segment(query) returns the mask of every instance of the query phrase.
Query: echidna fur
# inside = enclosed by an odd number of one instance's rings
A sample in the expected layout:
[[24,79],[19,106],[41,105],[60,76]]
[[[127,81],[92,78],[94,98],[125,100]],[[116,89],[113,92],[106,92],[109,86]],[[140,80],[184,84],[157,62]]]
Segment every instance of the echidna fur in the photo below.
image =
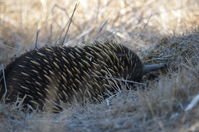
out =
[[[45,47],[37,50],[33,50],[26,53],[17,58],[14,62],[10,63],[5,70],[5,81],[7,86],[6,89],[7,90],[5,102],[14,102],[18,99],[23,99],[23,103],[24,107],[32,106],[30,108],[44,110],[50,107],[55,111],[60,109],[59,105],[62,103],[67,103],[77,99],[80,101],[86,97],[93,101],[100,101],[106,97],[108,92],[115,92],[121,81],[117,80],[118,79],[131,80],[137,82],[141,81],[143,73],[143,65],[140,59],[133,51],[122,45],[108,41],[106,42],[95,42],[95,44],[89,45],[82,47],[67,47],[61,46],[49,47]],[[1,98],[5,93],[5,87],[2,87],[0,94]],[[1,84],[4,84],[2,80]]]

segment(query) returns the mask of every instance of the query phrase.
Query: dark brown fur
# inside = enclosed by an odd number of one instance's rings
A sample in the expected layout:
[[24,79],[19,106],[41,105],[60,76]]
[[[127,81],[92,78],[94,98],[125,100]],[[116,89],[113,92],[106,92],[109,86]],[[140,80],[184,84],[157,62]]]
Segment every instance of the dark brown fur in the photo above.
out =
[[[17,98],[24,99],[23,103],[26,108],[29,104],[33,109],[38,109],[42,110],[51,108],[57,110],[59,104],[74,101],[74,99],[81,101],[86,97],[90,100],[95,101],[99,101],[103,99],[108,96],[107,91],[115,92],[117,88],[121,81],[117,79],[131,80],[138,82],[142,79],[143,71],[143,65],[138,56],[133,52],[127,48],[121,45],[110,42],[101,43],[96,41],[96,44],[82,47],[64,47],[60,46],[54,47],[46,47],[28,52],[19,57],[13,62],[6,67],[5,71],[5,75],[7,87],[6,102],[15,102]],[[2,87],[1,92],[1,98],[5,93],[5,87]]]

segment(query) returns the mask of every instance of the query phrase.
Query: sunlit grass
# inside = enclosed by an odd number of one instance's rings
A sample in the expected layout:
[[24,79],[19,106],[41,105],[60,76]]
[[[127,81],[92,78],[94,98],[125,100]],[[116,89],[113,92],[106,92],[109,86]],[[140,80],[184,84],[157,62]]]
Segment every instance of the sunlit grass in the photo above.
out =
[[152,34],[154,31],[161,34],[178,34],[198,26],[199,25],[198,16],[199,3],[195,0],[179,0],[175,1],[165,0],[166,1],[158,0],[141,0],[137,1],[131,0],[120,1],[106,0],[83,0],[77,1],[69,0],[65,1],[59,0],[18,0],[16,1],[11,0],[1,1],[0,10],[0,20],[1,26],[0,35],[5,38],[8,37],[15,40],[18,39],[24,42],[18,42],[20,46],[23,45],[30,45],[34,43],[34,37],[38,29],[40,31],[39,40],[42,46],[46,43],[54,43],[63,36],[63,31],[67,25],[76,3],[78,4],[66,41],[66,43],[71,40],[85,40],[92,40],[97,38],[101,38],[115,36],[124,40],[130,40],[134,32],[138,30],[144,32],[149,30]]

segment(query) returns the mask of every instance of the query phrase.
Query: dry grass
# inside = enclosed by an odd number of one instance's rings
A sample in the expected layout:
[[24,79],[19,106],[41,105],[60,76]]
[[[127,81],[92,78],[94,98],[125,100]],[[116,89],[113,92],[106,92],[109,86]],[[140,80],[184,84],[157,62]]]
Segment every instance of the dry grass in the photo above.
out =
[[[116,95],[106,100],[100,104],[89,104],[84,107],[74,104],[60,114],[37,113],[25,114],[17,110],[15,106],[0,104],[0,130],[7,131],[106,131],[181,131],[183,132],[199,130],[199,108],[197,105],[187,112],[185,109],[192,99],[198,94],[199,88],[199,32],[198,28],[199,24],[199,2],[196,0],[177,0],[173,1],[169,0],[125,0],[121,1],[105,0],[81,0],[77,1],[69,0],[65,1],[59,0],[51,0],[47,1],[43,0],[0,0],[0,64],[7,64],[15,55],[18,56],[28,50],[32,49],[36,46],[39,48],[45,45],[55,45],[64,42],[65,45],[77,45],[97,40],[113,39],[126,45],[137,52],[141,57],[145,63],[170,62],[171,65],[166,73],[161,73],[157,80],[144,82],[146,85],[146,90],[130,91],[123,90]],[[74,12],[74,7],[77,2],[77,7]],[[71,18],[73,12],[74,16]]]

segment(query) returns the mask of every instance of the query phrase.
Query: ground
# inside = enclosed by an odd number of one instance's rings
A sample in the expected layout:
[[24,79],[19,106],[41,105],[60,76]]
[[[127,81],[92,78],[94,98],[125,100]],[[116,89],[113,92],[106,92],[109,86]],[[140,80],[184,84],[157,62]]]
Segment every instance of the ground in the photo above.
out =
[[[53,0],[49,1],[41,0],[5,0],[7,1],[0,0],[0,61],[1,67],[9,63],[16,57],[29,50],[45,46],[61,44],[68,46],[80,45],[90,43],[96,40],[100,41],[113,40],[123,44],[127,46],[138,54],[142,60],[144,64],[150,64],[164,62],[170,63],[168,69],[160,72],[157,78],[150,80],[145,77],[143,83],[145,89],[139,88],[139,86],[137,91],[124,89],[98,104],[88,104],[83,107],[76,103],[66,108],[63,112],[56,114],[41,112],[25,113],[19,110],[13,105],[0,103],[0,130],[5,131],[74,131],[97,132],[106,131],[110,132],[121,131],[137,132],[150,131],[167,131],[192,132],[199,131],[199,107],[197,101],[197,97],[199,89],[199,16],[199,2],[196,0],[177,0],[173,1],[169,0],[126,0],[122,1],[104,0],[81,0],[77,1],[69,0],[65,1],[59,0]],[[192,103],[196,98],[196,104]]]

